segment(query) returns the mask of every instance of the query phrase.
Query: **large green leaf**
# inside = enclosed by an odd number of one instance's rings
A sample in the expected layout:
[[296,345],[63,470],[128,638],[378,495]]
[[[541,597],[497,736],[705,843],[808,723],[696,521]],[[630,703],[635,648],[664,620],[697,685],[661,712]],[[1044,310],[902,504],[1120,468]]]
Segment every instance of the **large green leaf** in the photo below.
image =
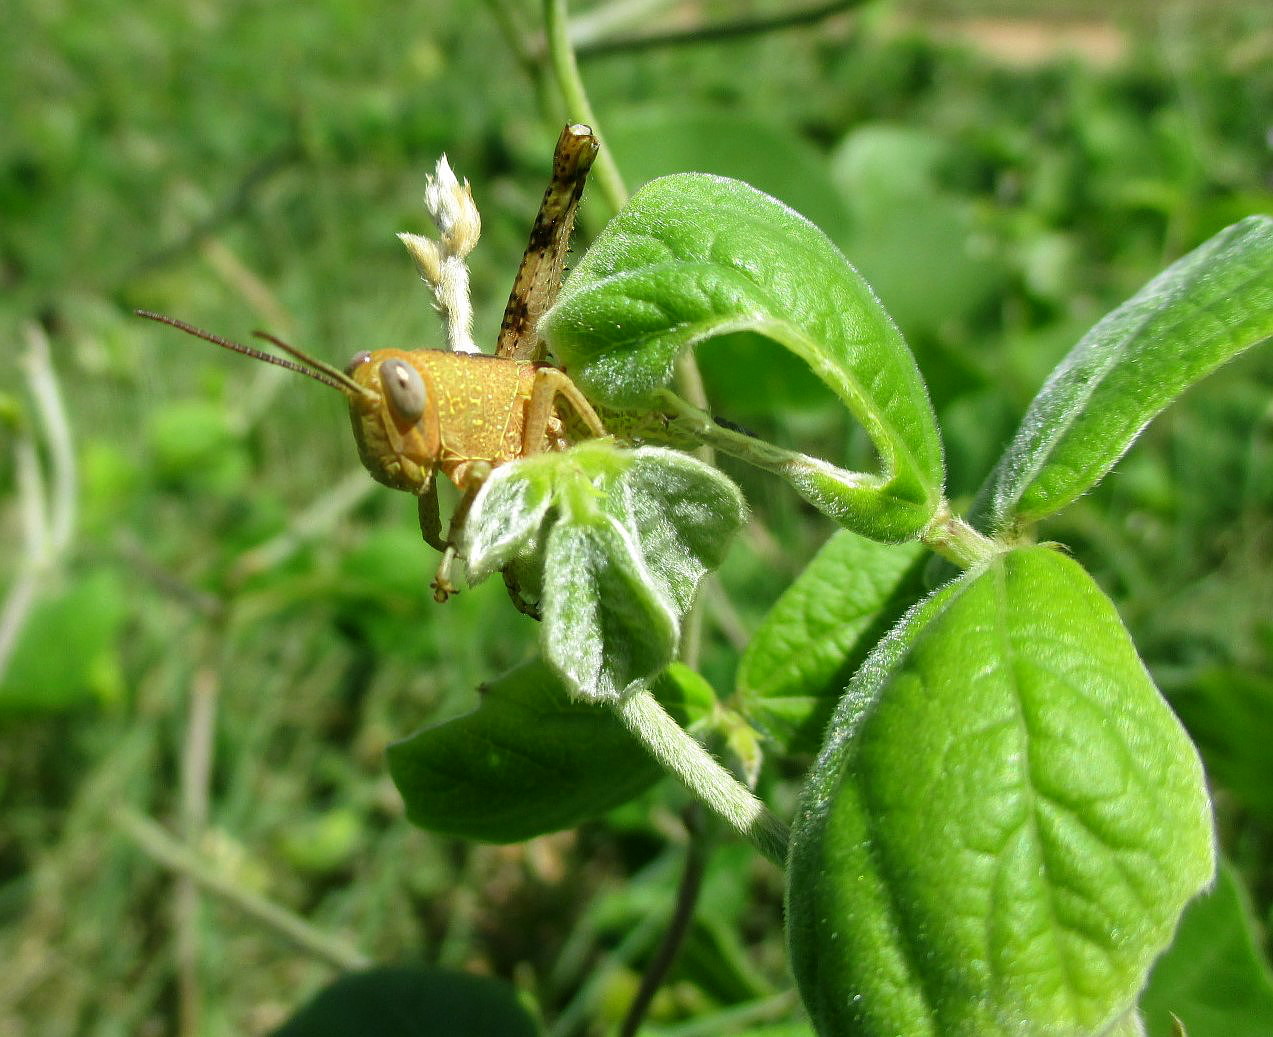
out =
[[807,1007],[823,1035],[1091,1035],[1113,1026],[1136,1030],[1130,1012],[1154,958],[1167,946],[1183,906],[1213,874],[1212,824],[1199,759],[1183,730],[1154,687],[1112,605],[1077,564],[1047,547],[1010,552],[947,585],[915,609],[877,649],[854,678],[832,722],[828,742],[811,773],[792,835],[788,883],[789,941],[794,971]]
[[1190,1037],[1265,1037],[1273,1032],[1273,974],[1258,945],[1257,928],[1248,899],[1231,867],[1221,866],[1217,886],[1193,902],[1186,911],[1172,946],[1156,965],[1148,985],[1141,998],[1141,1007],[1150,1037],[1173,1037],[1172,1014],[1183,1022]]
[[318,993],[272,1035],[276,1037],[480,1037],[535,1037],[541,1031],[508,984],[490,977],[443,969],[400,966],[383,966],[341,976]]
[[[631,799],[654,783],[663,773],[608,709],[572,699],[560,678],[544,662],[532,661],[483,686],[478,707],[471,713],[427,728],[389,747],[389,768],[413,823],[432,831],[495,843],[513,842],[577,825]],[[682,706],[702,699],[697,675],[678,664],[656,682],[656,695]]]
[[509,567],[524,588],[540,600],[543,618],[540,646],[575,697],[613,701],[629,690],[649,683],[674,659],[681,621],[705,572],[719,564],[745,513],[740,491],[718,471],[683,453],[651,447],[623,451],[607,441],[592,441],[562,453],[545,453],[497,469],[473,503],[460,547],[474,581]]
[[796,489],[842,524],[872,538],[895,541],[910,538],[930,519],[942,494],[943,462],[934,417],[922,380],[902,336],[865,281],[818,228],[781,203],[741,182],[699,174],[679,174],[655,180],[640,190],[596,240],[568,280],[557,304],[541,321],[541,331],[589,398],[616,409],[658,409],[679,352],[706,339],[739,331],[757,332],[801,358],[841,399],[866,429],[879,455],[882,471],[875,475],[841,472],[828,465],[801,465],[785,473]]
[[649,787],[660,775],[659,769],[608,710],[571,699],[559,678],[541,661],[532,661],[483,686],[478,707],[471,713],[427,728],[389,748],[389,767],[414,823],[431,831],[491,842],[514,842],[573,826],[622,803]]
[[920,594],[916,566],[922,550],[919,544],[882,545],[843,529],[833,535],[771,609],[749,643],[737,669],[736,688],[744,715],[789,752],[815,753],[838,698],[865,655]]
[[988,487],[989,527],[996,529],[1033,523],[1061,509],[1096,484],[1129,447],[1141,430],[1185,389],[1234,356],[1273,334],[1273,218],[1255,215],[1224,230],[1153,279],[1140,292],[1098,323],[1058,366],[1031,405],[1015,437],[991,477]]

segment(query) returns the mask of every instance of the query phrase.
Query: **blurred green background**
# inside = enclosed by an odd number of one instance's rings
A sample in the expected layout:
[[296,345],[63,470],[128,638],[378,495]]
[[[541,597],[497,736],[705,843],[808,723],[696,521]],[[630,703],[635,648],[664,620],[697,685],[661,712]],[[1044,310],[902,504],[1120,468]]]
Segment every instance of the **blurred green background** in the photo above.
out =
[[[537,4],[516,2],[243,4],[14,0],[0,15],[0,393],[0,587],[34,596],[25,624],[0,621],[0,949],[0,1032],[18,1034],[264,1034],[335,973],[329,957],[302,951],[219,896],[199,897],[138,846],[137,815],[157,819],[233,885],[300,913],[351,955],[462,967],[513,981],[564,1035],[602,1032],[624,1009],[670,905],[684,834],[684,797],[668,783],[603,821],[519,847],[474,847],[409,829],[383,766],[388,741],[472,707],[477,686],[530,654],[535,631],[490,583],[439,608],[427,592],[435,557],[420,541],[411,500],[372,484],[358,466],[338,394],[131,317],[133,306],[162,310],[240,340],[262,326],[340,365],[361,348],[438,344],[437,318],[395,231],[427,231],[422,178],[444,150],[482,208],[484,239],[472,258],[478,341],[492,342],[564,114],[542,67]],[[582,65],[602,131],[631,189],[656,174],[692,168],[748,179],[818,222],[871,281],[912,342],[943,422],[952,499],[969,500],[1047,372],[1089,325],[1179,255],[1243,214],[1273,212],[1273,13],[1266,3],[879,3],[785,31],[645,49],[601,47],[604,40],[791,10],[790,4],[650,1],[575,6]],[[1251,952],[1273,900],[1273,363],[1266,346],[1219,372],[1158,420],[1099,490],[1048,526],[1113,594],[1155,677],[1200,743],[1215,787],[1222,839],[1235,870],[1229,911],[1197,939],[1247,918],[1242,988],[1267,1023],[1273,991]],[[713,855],[700,922],[653,1016],[660,1023],[748,1009],[754,1016],[702,1032],[731,1033],[792,1014],[781,936],[779,876],[728,841]],[[831,529],[768,477],[732,467],[755,514],[709,597],[703,671],[725,696],[748,632]],[[703,370],[716,409],[768,437],[851,464],[870,463],[867,446],[809,374],[738,339],[704,348]],[[799,770],[766,773],[764,791],[781,812],[790,808]],[[41,417],[51,369],[67,414],[64,440]],[[608,216],[595,193],[584,202],[582,240]]]

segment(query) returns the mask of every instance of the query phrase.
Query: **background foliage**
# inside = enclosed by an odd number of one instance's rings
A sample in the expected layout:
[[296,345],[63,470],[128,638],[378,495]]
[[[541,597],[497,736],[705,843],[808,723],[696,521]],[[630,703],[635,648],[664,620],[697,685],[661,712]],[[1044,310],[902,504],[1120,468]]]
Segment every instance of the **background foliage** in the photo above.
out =
[[[5,9],[0,77],[0,341],[16,359],[34,322],[47,335],[75,438],[75,538],[40,578],[38,600],[0,686],[0,1031],[39,1034],[268,1032],[333,975],[332,960],[420,961],[498,975],[530,993],[558,1034],[598,1032],[623,1010],[668,911],[687,816],[681,792],[665,782],[603,821],[519,847],[489,848],[429,836],[408,826],[385,770],[385,745],[425,724],[472,709],[475,688],[528,657],[534,634],[492,583],[437,608],[426,587],[433,563],[407,497],[376,489],[356,466],[340,399],[320,388],[154,329],[127,315],[143,304],[238,337],[261,325],[339,363],[359,348],[437,342],[436,319],[393,232],[422,229],[422,176],[442,150],[474,185],[486,236],[473,258],[479,341],[492,341],[557,132],[485,5],[322,2],[302,5],[18,3]],[[1182,252],[1246,213],[1273,213],[1273,20],[1264,6],[1046,5],[1008,21],[999,7],[894,3],[782,34],[622,54],[582,56],[604,135],[630,185],[678,169],[736,175],[781,198],[823,227],[874,285],[916,352],[942,421],[954,498],[970,496],[1047,371],[1087,327]],[[1273,896],[1273,360],[1265,348],[1227,366],[1163,415],[1097,491],[1049,525],[1111,592],[1148,665],[1204,751],[1231,868],[1203,923],[1185,927],[1195,961],[1217,946],[1251,1019],[1273,1002],[1259,949]],[[781,941],[779,876],[746,848],[724,841],[711,858],[699,920],[655,1019],[716,1018],[715,1034],[792,1014]],[[710,594],[703,670],[726,695],[749,633],[831,529],[762,475],[734,468],[754,516]],[[869,449],[822,387],[794,363],[741,335],[703,350],[708,389],[719,410],[774,440],[856,464]],[[127,810],[159,819],[236,886],[301,913],[339,946],[306,954],[220,897],[197,898],[141,849]],[[9,586],[22,564],[21,450],[53,463],[17,363],[0,373],[0,581]],[[653,22],[683,25],[736,12],[736,5],[672,5]],[[799,774],[764,773],[766,799],[784,808]],[[1163,1026],[1173,999],[1153,989],[1150,1022]],[[604,218],[593,198],[582,213],[585,235]],[[1174,990],[1206,986],[1177,965]]]

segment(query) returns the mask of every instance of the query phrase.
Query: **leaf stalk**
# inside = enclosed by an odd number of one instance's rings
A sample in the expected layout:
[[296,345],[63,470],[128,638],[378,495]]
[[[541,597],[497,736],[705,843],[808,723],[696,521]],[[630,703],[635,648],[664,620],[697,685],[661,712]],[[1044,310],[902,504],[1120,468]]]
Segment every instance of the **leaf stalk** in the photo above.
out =
[[751,791],[736,778],[703,746],[676,723],[649,691],[643,690],[619,699],[612,707],[622,722],[662,767],[676,777],[694,796],[747,840],[763,855],[781,868],[785,866],[789,830]]

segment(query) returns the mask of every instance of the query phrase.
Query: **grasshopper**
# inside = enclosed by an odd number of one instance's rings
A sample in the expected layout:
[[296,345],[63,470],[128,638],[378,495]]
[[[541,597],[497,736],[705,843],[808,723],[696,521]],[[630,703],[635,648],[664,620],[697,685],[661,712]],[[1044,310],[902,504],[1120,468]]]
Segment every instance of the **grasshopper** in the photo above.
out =
[[[589,127],[577,124],[565,126],[556,144],[552,177],[540,207],[506,307],[495,355],[432,349],[359,351],[342,371],[262,331],[254,333],[292,357],[293,361],[222,337],[174,318],[140,309],[136,313],[246,356],[295,370],[346,395],[360,459],[377,482],[418,496],[421,531],[426,543],[443,553],[431,586],[436,600],[443,603],[455,590],[450,574],[465,519],[484,482],[498,465],[568,445],[562,406],[568,407],[592,436],[606,435],[594,409],[564,371],[548,363],[537,330],[538,320],[557,298],[578,203],[599,144]],[[461,493],[446,535],[442,534],[435,473],[440,470]],[[520,610],[535,616],[535,606],[523,600],[514,582],[505,574],[511,598]]]

